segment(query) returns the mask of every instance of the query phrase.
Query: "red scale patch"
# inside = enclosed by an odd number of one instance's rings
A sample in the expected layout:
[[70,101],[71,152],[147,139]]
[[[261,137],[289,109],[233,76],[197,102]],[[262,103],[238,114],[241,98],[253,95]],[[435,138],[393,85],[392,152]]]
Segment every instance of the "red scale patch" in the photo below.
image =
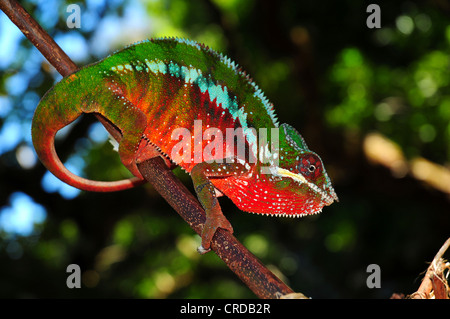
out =
[[[149,122],[145,134],[148,139],[162,150],[166,154],[170,156],[174,147],[191,150],[191,162],[178,162],[186,171],[190,172],[194,165],[200,162],[213,159],[225,158],[230,155],[225,147],[226,137],[226,129],[230,128],[234,129],[241,126],[237,119],[234,119],[228,110],[223,109],[221,105],[217,105],[216,100],[211,101],[208,91],[202,93],[198,86],[193,84],[183,82],[171,76],[160,76],[163,80],[163,92],[154,91],[149,89],[145,94],[140,93],[128,96],[134,101],[159,101],[157,105],[146,105],[138,102],[136,106],[148,113]],[[216,128],[222,133],[222,152],[206,152],[215,155],[203,157],[205,147],[214,141],[214,138],[210,139],[206,139],[203,134],[207,128]],[[182,148],[180,144],[181,138],[172,140],[172,132],[178,128],[187,129],[191,137],[189,142],[184,139],[185,143]],[[194,125],[194,120],[201,120],[201,131],[196,131]],[[194,145],[194,141],[201,141],[201,148]],[[151,98],[145,95],[154,95],[158,96]],[[200,152],[193,152],[200,149]]]
[[249,175],[245,176],[216,179],[210,179],[214,186],[227,195],[234,203],[238,208],[244,211],[261,214],[274,215],[280,214],[290,216],[298,216],[306,214],[312,214],[319,211],[323,206],[320,201],[314,200],[309,192],[299,193],[294,193],[288,189],[284,190],[275,187],[275,184],[268,180],[270,175],[260,175],[262,178],[256,179],[254,174],[250,177]]

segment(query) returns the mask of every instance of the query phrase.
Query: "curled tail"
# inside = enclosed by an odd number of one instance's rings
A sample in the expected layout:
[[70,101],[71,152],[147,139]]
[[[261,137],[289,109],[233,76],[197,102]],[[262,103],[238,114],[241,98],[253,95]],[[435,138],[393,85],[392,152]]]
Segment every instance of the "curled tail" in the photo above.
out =
[[46,168],[57,177],[64,182],[72,186],[85,191],[106,192],[116,191],[128,189],[147,182],[141,178],[136,177],[117,181],[95,181],[83,178],[74,174],[67,169],[61,161],[56,152],[54,142],[56,134],[59,130],[71,123],[83,113],[87,111],[80,106],[82,103],[75,93],[70,88],[70,82],[77,78],[76,73],[68,78],[64,79],[48,92],[43,98],[39,104],[35,112],[32,123],[32,138],[35,149],[39,158]]

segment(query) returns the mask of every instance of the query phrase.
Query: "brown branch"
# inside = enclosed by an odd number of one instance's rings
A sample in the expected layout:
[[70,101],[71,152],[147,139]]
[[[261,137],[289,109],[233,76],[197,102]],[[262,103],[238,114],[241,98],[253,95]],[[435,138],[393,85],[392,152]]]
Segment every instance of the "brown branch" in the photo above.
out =
[[443,261],[442,256],[450,246],[450,238],[448,238],[435,256],[433,260],[428,268],[420,286],[417,291],[410,296],[411,299],[429,299],[434,291],[435,299],[449,299],[448,293],[450,292],[447,284],[444,278],[443,273],[445,266],[443,266]]
[[3,0],[0,3],[0,8],[33,44],[60,74],[64,76],[68,75],[74,72],[78,69],[76,65],[45,31],[41,27],[25,10],[20,4],[15,1]]
[[[13,0],[1,0],[0,4],[0,8],[33,44],[56,70],[63,76],[67,76],[77,71],[78,67],[67,55],[49,35],[25,10],[20,4]],[[121,134],[111,123],[99,115],[95,114],[97,118],[105,127],[112,136],[119,142],[121,138]]]
[[[219,229],[213,239],[212,248],[216,253],[239,278],[260,298],[279,298],[286,295],[294,296],[292,289],[287,286],[271,272],[229,232]],[[205,221],[205,213],[197,200],[166,166],[162,159],[158,157],[147,161],[138,165],[142,174],[190,226],[195,231],[200,235]],[[16,2],[12,0],[0,0],[0,8],[19,28],[57,70],[61,75],[66,76],[76,71],[77,67],[55,42],[23,8]],[[121,137],[119,131],[111,123],[100,116],[97,117],[116,140],[120,141]]]

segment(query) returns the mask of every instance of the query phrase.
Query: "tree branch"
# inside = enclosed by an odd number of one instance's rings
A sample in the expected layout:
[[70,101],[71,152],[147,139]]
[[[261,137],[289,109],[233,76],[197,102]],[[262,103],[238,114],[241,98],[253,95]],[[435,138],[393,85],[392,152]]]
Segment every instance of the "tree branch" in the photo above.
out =
[[443,275],[444,269],[450,266],[445,266],[442,257],[446,251],[450,246],[450,238],[448,238],[435,256],[433,260],[428,268],[420,286],[417,291],[410,296],[411,299],[429,299],[433,291],[435,299],[446,299],[450,298],[449,294],[450,292],[448,285]]
[[[260,298],[279,298],[285,295],[295,296],[292,290],[271,272],[230,233],[224,230],[219,229],[213,239],[212,249],[243,282]],[[165,165],[162,159],[158,157],[147,161],[138,165],[142,174],[190,226],[195,231],[200,235],[205,221],[205,213],[198,201]],[[76,71],[77,67],[67,55],[27,12],[15,0],[1,0],[0,7],[11,20],[36,47],[61,75],[66,76]],[[98,115],[99,119],[108,131],[116,140],[120,141],[122,135],[111,123]]]

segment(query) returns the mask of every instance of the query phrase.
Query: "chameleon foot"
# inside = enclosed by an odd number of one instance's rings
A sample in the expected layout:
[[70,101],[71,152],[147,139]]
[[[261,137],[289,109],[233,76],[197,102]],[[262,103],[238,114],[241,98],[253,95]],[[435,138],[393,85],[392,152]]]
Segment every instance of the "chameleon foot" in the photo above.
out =
[[202,244],[196,250],[201,254],[205,254],[211,250],[210,246],[213,237],[218,228],[221,228],[233,233],[233,227],[223,214],[220,211],[220,214],[208,215],[202,232]]
[[210,251],[211,249],[212,248],[206,249],[201,245],[197,248],[198,253],[202,255]]

